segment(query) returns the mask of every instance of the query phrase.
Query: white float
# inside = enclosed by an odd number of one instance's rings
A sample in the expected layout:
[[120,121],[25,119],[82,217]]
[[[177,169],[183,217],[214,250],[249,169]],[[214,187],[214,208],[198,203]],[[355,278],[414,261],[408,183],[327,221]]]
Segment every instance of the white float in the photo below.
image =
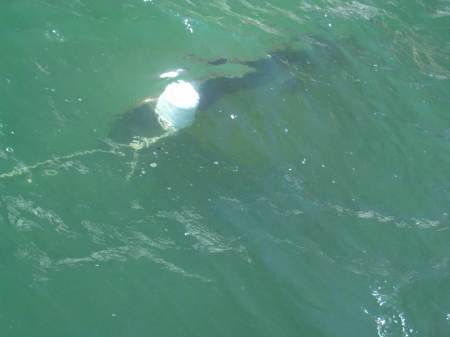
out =
[[199,102],[199,96],[197,92],[191,84],[180,80],[180,81],[169,84],[159,98],[155,110],[159,118],[160,123],[165,130],[177,131],[190,125],[194,122],[195,115]]

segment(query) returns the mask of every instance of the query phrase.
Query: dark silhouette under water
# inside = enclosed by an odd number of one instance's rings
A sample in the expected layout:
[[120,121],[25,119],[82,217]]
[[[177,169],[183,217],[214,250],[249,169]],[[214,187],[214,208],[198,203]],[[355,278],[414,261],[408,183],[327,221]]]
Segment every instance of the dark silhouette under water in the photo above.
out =
[[[313,60],[310,53],[306,51],[295,51],[289,47],[282,50],[277,50],[269,53],[267,58],[264,58],[248,61],[229,60],[225,58],[220,58],[213,61],[206,61],[198,59],[193,56],[188,57],[212,66],[219,66],[228,63],[233,63],[242,65],[247,67],[249,71],[239,77],[213,77],[206,80],[201,83],[198,90],[200,98],[198,109],[199,112],[206,111],[217,101],[226,96],[233,93],[258,87],[277,82],[277,79],[283,78],[283,84],[292,94],[301,87],[301,80],[295,76],[296,70],[303,68],[310,67]],[[156,101],[151,102],[146,102],[118,116],[115,120],[111,122],[110,129],[109,138],[115,142],[125,144],[130,143],[135,136],[150,137],[160,136],[163,132],[158,122],[154,109]]]

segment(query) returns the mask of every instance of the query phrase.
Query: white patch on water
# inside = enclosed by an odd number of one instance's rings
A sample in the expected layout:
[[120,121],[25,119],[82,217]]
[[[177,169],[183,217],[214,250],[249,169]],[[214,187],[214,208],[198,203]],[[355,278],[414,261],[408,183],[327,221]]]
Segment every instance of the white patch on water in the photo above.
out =
[[[8,220],[21,235],[25,235],[25,244],[19,244],[15,254],[20,259],[26,261],[38,272],[33,276],[36,281],[49,281],[48,272],[61,270],[65,267],[82,267],[89,263],[116,261],[124,262],[143,258],[151,261],[159,265],[164,269],[181,275],[185,277],[193,277],[205,282],[211,281],[202,276],[190,272],[168,260],[157,252],[171,249],[177,252],[179,248],[180,242],[175,242],[169,233],[154,228],[149,230],[154,236],[141,232],[136,226],[123,223],[108,224],[91,221],[86,219],[82,220],[77,232],[69,228],[59,216],[52,211],[39,206],[32,201],[22,197],[4,196],[0,204],[5,206]],[[186,208],[179,212],[159,212],[155,217],[149,216],[131,223],[137,224],[144,223],[160,224],[159,218],[171,218],[182,224],[184,230],[197,241],[192,244],[192,249],[213,253],[232,251],[241,252],[245,250],[242,246],[234,243],[236,238],[225,238],[209,229],[200,215]],[[45,245],[45,249],[41,248],[42,242],[36,238],[49,238],[51,229],[56,233],[64,236],[64,243],[54,240],[55,248],[49,241]],[[75,252],[69,249],[71,255],[60,257],[65,251],[64,247],[75,247],[80,239],[84,242]],[[133,199],[130,203],[132,208],[139,211],[143,208]],[[57,252],[58,258],[47,252]],[[40,233],[32,234],[26,233],[36,230]],[[98,250],[96,245],[100,245],[103,248]],[[4,221],[0,216],[0,223]]]
[[193,244],[193,248],[200,251],[204,251],[212,253],[223,253],[229,251],[241,253],[245,251],[245,247],[234,242],[239,240],[239,238],[229,237],[225,237],[211,230],[207,224],[205,224],[205,219],[199,214],[185,207],[184,206],[181,212],[173,211],[169,212],[161,211],[157,213],[156,217],[173,219],[183,225],[185,231],[185,235],[191,236],[195,238],[197,242]]
[[174,78],[178,76],[179,76],[179,74],[186,71],[185,69],[181,69],[181,68],[176,70],[163,73],[164,74],[159,75],[160,78]]
[[[79,236],[74,232],[64,223],[60,217],[50,210],[46,210],[43,208],[36,205],[31,201],[27,200],[20,196],[20,197],[5,196],[1,198],[7,206],[8,214],[8,218],[11,224],[16,227],[18,231],[26,230],[30,230],[33,228],[37,228],[42,230],[49,225],[58,233],[65,236],[74,238]],[[26,217],[34,217],[33,221]],[[40,219],[44,220],[44,222],[38,220]]]
[[417,334],[417,332],[411,325],[405,317],[405,313],[398,309],[399,304],[398,301],[398,287],[391,287],[384,285],[386,286],[380,286],[371,289],[371,293],[377,302],[379,307],[378,309],[367,310],[363,308],[364,312],[373,318],[376,324],[378,337],[398,336],[409,337],[412,333]]
[[131,208],[136,209],[143,209],[145,208],[141,206],[138,202],[139,201],[134,200],[130,202],[131,206]]
[[81,222],[83,226],[88,232],[88,234],[92,242],[102,245],[106,245],[104,229],[102,229],[103,225],[92,222],[90,221],[84,220]]
[[305,3],[304,7],[301,8],[306,8],[310,11],[322,11],[330,14],[336,17],[347,18],[345,19],[361,18],[369,20],[376,16],[389,16],[389,13],[382,9],[377,8],[373,6],[363,4],[359,2],[355,1],[348,2],[336,1],[329,1],[330,5],[324,8],[320,8],[319,6]]
[[421,229],[428,229],[438,227],[440,223],[438,220],[410,218],[409,220],[396,220],[396,217],[379,213],[371,210],[363,211],[355,211],[349,208],[345,208],[339,205],[328,203],[324,203],[322,204],[325,208],[335,210],[339,215],[343,215],[354,216],[358,218],[368,220],[373,219],[379,222],[386,223],[394,223],[396,226],[404,228],[410,228],[417,227]]

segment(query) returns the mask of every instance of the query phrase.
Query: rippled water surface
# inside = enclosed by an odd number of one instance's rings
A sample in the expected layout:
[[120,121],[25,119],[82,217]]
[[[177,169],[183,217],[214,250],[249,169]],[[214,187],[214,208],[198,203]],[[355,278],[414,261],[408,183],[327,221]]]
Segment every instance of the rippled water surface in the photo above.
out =
[[[1,336],[450,336],[450,233],[449,228],[450,168],[450,1],[423,1],[258,1],[254,0],[172,1],[147,0],[109,1],[18,0],[0,2],[1,55],[0,64],[0,332]],[[130,118],[146,97],[158,97],[167,85],[179,79],[193,84],[200,92],[200,106],[193,125],[158,139],[140,119]],[[131,129],[135,142],[150,137],[145,146],[137,151],[120,131]],[[175,70],[176,77],[159,76]]]

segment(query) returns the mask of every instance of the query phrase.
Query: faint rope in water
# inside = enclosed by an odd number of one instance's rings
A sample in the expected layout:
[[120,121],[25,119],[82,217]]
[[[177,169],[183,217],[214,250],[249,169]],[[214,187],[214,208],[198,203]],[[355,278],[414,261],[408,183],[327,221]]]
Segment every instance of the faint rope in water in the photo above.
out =
[[125,156],[125,153],[116,150],[117,148],[122,147],[132,148],[134,150],[133,159],[130,164],[132,170],[126,175],[126,180],[128,180],[134,172],[138,162],[139,154],[139,150],[146,148],[155,143],[159,140],[174,134],[174,131],[169,131],[164,134],[160,136],[148,138],[142,137],[135,139],[132,143],[128,144],[118,144],[110,142],[106,142],[114,148],[108,151],[100,149],[88,150],[81,152],[76,152],[70,155],[58,157],[41,162],[34,165],[28,166],[20,164],[9,173],[5,173],[0,175],[0,179],[5,178],[21,175],[28,172],[32,169],[45,165],[54,163],[60,160],[69,159],[74,157],[79,156],[87,155],[95,153],[104,153],[122,156]]
[[136,139],[131,143],[127,146],[129,146],[134,149],[133,159],[130,163],[131,168],[130,172],[126,175],[126,180],[129,180],[131,176],[134,172],[138,162],[139,154],[139,150],[146,148],[155,143],[159,140],[174,134],[176,132],[172,130],[170,130],[160,136],[148,138],[144,137],[140,137]]
[[67,156],[57,157],[36,164],[31,166],[27,166],[21,165],[20,167],[16,167],[12,172],[6,173],[0,175],[0,178],[12,177],[18,175],[22,175],[30,170],[46,164],[50,164],[55,162],[59,160],[73,158],[71,157],[79,156],[96,153],[97,152],[108,153],[122,156],[126,155],[122,152],[113,150],[108,151],[99,149],[93,150],[87,150],[83,152],[76,152],[72,154]]

